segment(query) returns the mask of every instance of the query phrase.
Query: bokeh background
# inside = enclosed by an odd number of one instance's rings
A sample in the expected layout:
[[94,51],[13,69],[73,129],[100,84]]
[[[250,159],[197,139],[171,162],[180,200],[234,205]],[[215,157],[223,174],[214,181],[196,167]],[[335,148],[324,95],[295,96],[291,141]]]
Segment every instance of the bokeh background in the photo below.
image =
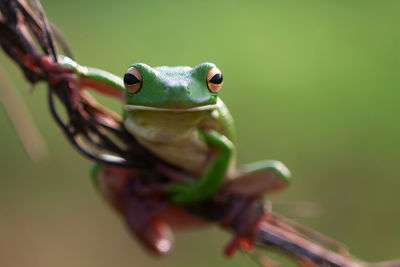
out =
[[[104,1],[100,0],[66,1],[42,0],[48,16],[65,35],[77,59],[81,64],[101,68],[120,75],[134,62],[144,62],[150,65],[195,65],[207,61],[214,62],[224,73],[225,82],[221,94],[234,116],[238,132],[239,150],[239,164],[262,159],[278,159],[288,164],[294,175],[294,183],[284,192],[270,199],[279,202],[308,202],[316,204],[320,210],[311,217],[295,219],[348,245],[353,254],[369,262],[400,257],[400,119],[400,67],[400,2],[392,0],[370,1],[252,1]],[[31,96],[27,92],[28,86],[15,66],[1,53],[0,60],[3,71],[22,96],[47,144],[49,156],[38,164],[32,163],[25,154],[2,109],[0,113],[0,267],[140,266],[258,266],[242,253],[230,261],[222,256],[222,248],[230,235],[214,228],[177,234],[175,250],[166,258],[156,259],[146,253],[128,233],[119,217],[115,215],[95,192],[88,177],[89,162],[71,148],[49,115],[45,99],[45,87],[41,84]],[[293,266],[285,260],[285,266]]]

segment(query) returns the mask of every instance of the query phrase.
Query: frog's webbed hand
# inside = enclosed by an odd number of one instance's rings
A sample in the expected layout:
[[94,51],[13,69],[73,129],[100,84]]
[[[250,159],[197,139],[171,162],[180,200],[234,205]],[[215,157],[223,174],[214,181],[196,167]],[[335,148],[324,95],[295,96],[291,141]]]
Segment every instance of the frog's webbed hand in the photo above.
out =
[[202,201],[214,195],[220,188],[226,176],[233,151],[233,144],[224,136],[215,131],[204,132],[200,131],[204,140],[209,146],[218,150],[218,152],[214,159],[200,180],[193,183],[189,183],[184,185],[178,185],[170,188],[165,192],[172,194],[171,203],[183,205]]
[[67,82],[71,90],[71,96],[73,107],[79,106],[80,91],[84,89],[90,89],[104,95],[112,97],[123,102],[125,98],[125,91],[122,79],[119,77],[102,70],[81,66],[76,62],[69,58],[64,56],[58,56],[58,62],[54,62],[48,57],[43,56],[35,60],[39,61],[39,64],[44,70],[47,73],[49,82],[54,85],[57,85],[61,82]]

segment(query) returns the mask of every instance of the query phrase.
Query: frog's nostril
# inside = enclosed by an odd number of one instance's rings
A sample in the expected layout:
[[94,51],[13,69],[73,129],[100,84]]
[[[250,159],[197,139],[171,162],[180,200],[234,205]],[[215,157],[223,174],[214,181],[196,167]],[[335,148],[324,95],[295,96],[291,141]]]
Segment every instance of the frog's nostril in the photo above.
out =
[[188,93],[190,91],[189,86],[186,86],[185,89]]
[[170,88],[171,87],[165,86],[164,89],[164,91],[168,92]]

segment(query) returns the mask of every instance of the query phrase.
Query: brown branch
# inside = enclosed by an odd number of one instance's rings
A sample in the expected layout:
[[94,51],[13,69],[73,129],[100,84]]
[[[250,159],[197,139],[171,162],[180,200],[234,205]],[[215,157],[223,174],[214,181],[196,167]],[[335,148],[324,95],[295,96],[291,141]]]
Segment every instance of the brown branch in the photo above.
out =
[[[85,156],[106,166],[114,166],[116,172],[126,177],[132,176],[133,171],[143,174],[141,178],[124,184],[124,193],[116,193],[117,198],[126,193],[128,197],[128,203],[133,203],[142,196],[137,192],[153,192],[151,189],[182,180],[182,177],[194,177],[181,169],[166,162],[153,154],[137,142],[135,138],[125,128],[120,118],[85,94],[79,93],[79,107],[73,107],[72,90],[67,80],[57,84],[51,84],[48,78],[48,74],[41,64],[42,57],[56,54],[51,33],[40,5],[36,6],[39,11],[35,13],[23,0],[0,0],[0,43],[3,49],[20,68],[27,79],[32,83],[43,80],[49,84],[48,99],[50,111],[56,122],[72,145]],[[229,191],[229,187],[224,189],[211,199],[195,205],[185,207],[186,211],[193,215],[200,217],[234,231],[238,242],[242,235],[249,235],[248,230],[253,228],[257,243],[270,248],[275,248],[298,261],[304,266],[346,266],[351,267],[368,265],[348,255],[347,251],[344,247],[312,230],[302,227],[266,210],[263,203],[257,198],[246,195],[236,191]],[[67,119],[63,120],[56,108],[55,101],[59,101],[67,114]],[[160,195],[156,191],[151,197],[150,202],[159,201]],[[399,262],[367,266],[400,266]],[[64,50],[69,50],[65,42],[58,36]],[[115,203],[121,210],[121,203]],[[35,44],[34,40],[39,44],[39,49]],[[4,102],[10,101],[2,97]],[[270,264],[269,260],[263,262]]]
[[[302,233],[292,228],[305,228],[291,222],[281,216],[272,213],[260,226],[259,230],[257,243],[275,248],[282,252],[283,252],[292,257],[296,258],[302,262],[309,261],[319,266],[324,266],[367,267],[400,267],[400,261],[395,261],[371,264],[369,263],[363,262],[351,256],[345,247],[316,232],[306,228],[306,233]],[[315,266],[310,263],[304,265],[307,266]]]

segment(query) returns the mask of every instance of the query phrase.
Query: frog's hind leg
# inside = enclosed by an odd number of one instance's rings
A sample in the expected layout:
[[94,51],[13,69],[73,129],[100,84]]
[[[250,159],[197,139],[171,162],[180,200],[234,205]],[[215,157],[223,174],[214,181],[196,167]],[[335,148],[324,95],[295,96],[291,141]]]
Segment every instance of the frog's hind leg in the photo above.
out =
[[269,207],[258,200],[263,196],[280,191],[287,187],[290,180],[290,173],[284,164],[278,161],[271,160],[258,162],[246,165],[242,170],[238,172],[225,182],[220,192],[222,196],[227,195],[236,195],[235,199],[231,204],[230,210],[220,222],[224,225],[233,225],[236,233],[235,237],[229,242],[225,248],[225,254],[229,256],[234,254],[239,247],[246,251],[251,250],[253,244],[254,244],[258,229],[259,224],[264,220],[266,215],[270,213]]
[[153,195],[145,196],[139,196],[132,192],[133,187],[135,186],[134,183],[128,183],[125,191],[123,216],[128,227],[137,238],[142,241],[142,244],[146,246],[149,250],[156,254],[165,254],[171,249],[173,242],[173,234],[169,225],[157,216],[160,212],[168,208],[168,203],[164,201],[160,198]]
[[143,186],[140,181],[147,177],[142,176],[135,170],[97,164],[96,162],[91,171],[91,178],[95,186],[98,190],[105,198],[123,217],[130,231],[151,251],[157,254],[162,254],[168,252],[172,245],[173,241],[173,236],[169,226],[162,218],[158,218],[158,214],[163,211],[168,207],[168,202],[162,198],[160,193],[158,193],[153,190],[148,190],[147,194],[143,193]]
[[225,183],[224,188],[231,192],[249,196],[257,197],[278,192],[286,188],[291,180],[291,175],[289,170],[282,162],[273,160],[266,160],[253,163],[246,165],[231,179]]

